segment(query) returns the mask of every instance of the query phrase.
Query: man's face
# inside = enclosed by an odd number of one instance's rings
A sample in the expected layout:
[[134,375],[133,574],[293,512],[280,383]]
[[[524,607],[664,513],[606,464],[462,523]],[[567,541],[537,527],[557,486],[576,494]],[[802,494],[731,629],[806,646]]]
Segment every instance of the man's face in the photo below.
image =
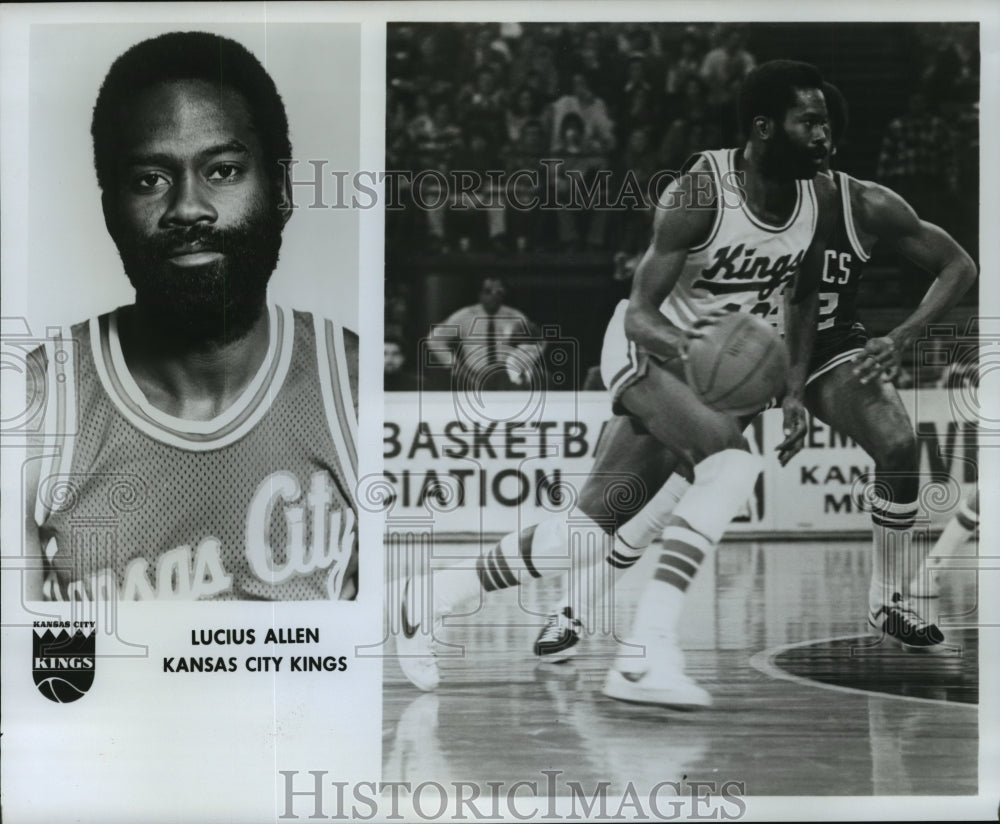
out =
[[480,297],[480,303],[487,313],[494,314],[500,309],[504,296],[504,292],[503,287],[498,284],[492,284],[488,283],[481,288]]
[[782,179],[812,179],[822,166],[830,147],[830,134],[825,100],[820,89],[797,90],[794,104],[787,110],[783,121],[776,123],[773,139],[766,144],[765,159],[765,172],[770,176]]
[[393,374],[399,371],[403,366],[405,359],[399,345],[394,342],[384,342],[384,374]]
[[194,340],[236,339],[246,333],[263,312],[267,283],[277,263],[284,218],[278,208],[274,172],[264,167],[261,147],[246,104],[237,92],[198,81],[173,81],[150,88],[140,95],[133,106],[121,112],[121,153],[113,187],[103,194],[106,221],[137,295],[137,304],[151,311],[157,319],[184,331]]

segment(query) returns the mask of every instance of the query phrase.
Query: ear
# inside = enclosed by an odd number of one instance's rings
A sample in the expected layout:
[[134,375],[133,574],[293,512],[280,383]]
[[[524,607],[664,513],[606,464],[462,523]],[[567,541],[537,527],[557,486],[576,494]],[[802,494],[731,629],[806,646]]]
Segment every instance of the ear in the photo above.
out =
[[116,236],[117,221],[113,201],[113,196],[106,190],[102,190],[101,199],[102,211],[106,228],[113,240]]
[[290,178],[290,165],[279,162],[280,171],[274,181],[279,212],[281,213],[283,225],[286,224],[291,217],[294,209],[294,205],[292,199],[292,190]]
[[775,125],[773,119],[765,116],[756,116],[752,122],[752,128],[753,134],[762,140],[766,141],[770,139],[773,134]]

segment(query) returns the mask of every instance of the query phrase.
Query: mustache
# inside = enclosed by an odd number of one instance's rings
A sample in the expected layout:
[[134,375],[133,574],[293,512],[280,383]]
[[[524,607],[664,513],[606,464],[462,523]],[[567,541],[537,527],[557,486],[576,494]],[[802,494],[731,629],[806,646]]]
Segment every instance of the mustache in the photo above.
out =
[[196,225],[188,227],[176,227],[163,230],[152,236],[145,238],[141,243],[142,250],[145,255],[156,258],[168,258],[176,254],[200,251],[217,251],[222,252],[242,247],[251,237],[250,227],[238,227],[222,229],[207,225]]

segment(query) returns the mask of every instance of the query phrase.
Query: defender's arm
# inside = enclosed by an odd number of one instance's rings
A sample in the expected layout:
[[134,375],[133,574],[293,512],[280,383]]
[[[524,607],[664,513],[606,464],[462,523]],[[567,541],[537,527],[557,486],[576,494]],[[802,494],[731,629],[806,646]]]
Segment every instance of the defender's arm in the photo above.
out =
[[886,336],[870,340],[863,355],[859,356],[855,371],[864,383],[882,373],[891,380],[900,368],[903,352],[910,348],[928,323],[941,319],[948,310],[954,306],[970,287],[977,275],[976,265],[962,247],[943,229],[919,218],[906,201],[890,189],[876,183],[855,183],[860,189],[859,207],[854,211],[859,228],[916,265],[934,275],[935,279],[917,309]]

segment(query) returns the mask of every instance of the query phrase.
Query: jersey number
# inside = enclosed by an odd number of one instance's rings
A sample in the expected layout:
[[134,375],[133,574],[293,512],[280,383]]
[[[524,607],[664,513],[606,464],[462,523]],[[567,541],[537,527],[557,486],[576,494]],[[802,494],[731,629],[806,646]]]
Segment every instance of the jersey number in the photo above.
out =
[[839,300],[839,293],[820,293],[819,298],[820,303],[819,308],[819,315],[824,319],[819,322],[817,326],[817,330],[822,330],[831,328],[835,325],[837,307]]

